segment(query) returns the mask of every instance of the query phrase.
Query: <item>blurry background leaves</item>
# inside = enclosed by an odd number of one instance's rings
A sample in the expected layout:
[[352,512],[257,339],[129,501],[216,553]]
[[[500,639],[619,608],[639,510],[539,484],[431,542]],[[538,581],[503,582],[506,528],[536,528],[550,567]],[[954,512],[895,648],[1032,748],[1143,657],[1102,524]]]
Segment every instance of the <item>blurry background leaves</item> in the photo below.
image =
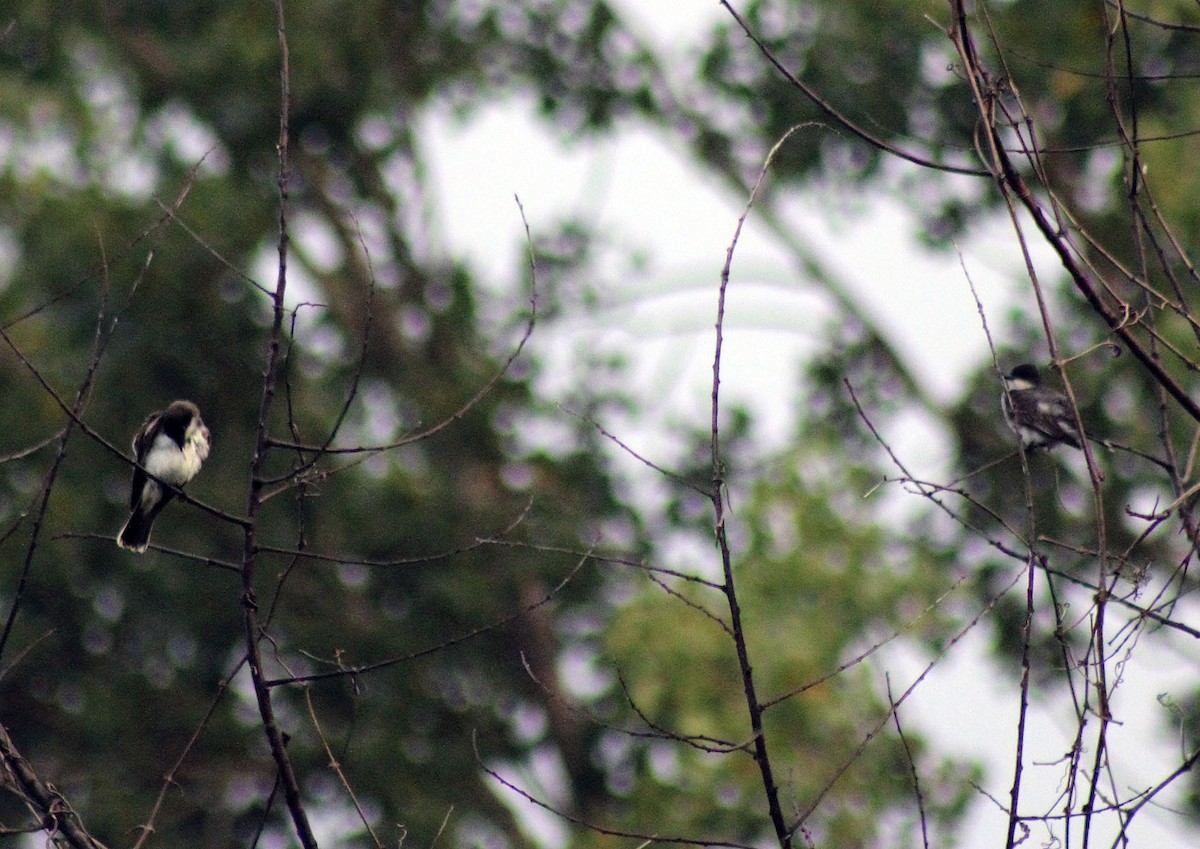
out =
[[[289,6],[293,146],[291,306],[297,309],[273,434],[319,445],[357,375],[361,386],[337,445],[382,444],[446,420],[490,380],[517,343],[528,316],[528,268],[491,280],[430,237],[420,117],[435,106],[465,115],[516,92],[532,96],[547,131],[567,140],[639,121],[687,144],[739,207],[768,149],[789,126],[828,118],[782,80],[731,20],[712,28],[688,69],[670,69],[609,4],[587,0],[318,3]],[[84,374],[104,297],[117,318],[84,419],[121,448],[148,412],[179,396],[197,400],[214,433],[214,453],[189,492],[235,515],[244,510],[269,304],[250,278],[269,287],[277,228],[278,40],[270,4],[97,2],[62,6],[16,0],[0,22],[0,319],[16,344],[67,399]],[[532,840],[475,762],[473,731],[484,759],[524,775],[558,775],[546,794],[574,816],[620,828],[757,842],[766,834],[759,785],[744,754],[715,759],[671,742],[626,736],[640,721],[613,674],[620,670],[634,705],[667,729],[743,741],[748,732],[731,648],[720,630],[682,600],[722,613],[712,594],[672,580],[673,598],[632,568],[588,561],[553,601],[473,640],[373,674],[313,685],[312,698],[351,782],[381,829],[402,824],[408,840],[429,847],[446,819],[455,845],[525,845]],[[701,497],[675,488],[653,516],[611,472],[609,443],[539,390],[539,379],[559,365],[524,355],[467,414],[431,437],[382,454],[328,456],[305,486],[270,501],[262,517],[262,544],[334,555],[341,561],[263,554],[261,598],[272,600],[271,638],[292,672],[318,671],[417,652],[509,616],[548,594],[588,551],[636,562],[668,554],[700,575],[713,566],[710,510]],[[956,574],[975,570],[978,599],[990,599],[1001,563],[969,534],[925,513],[902,518],[860,505],[886,459],[845,395],[846,376],[883,432],[918,406],[960,450],[964,473],[1008,450],[989,364],[949,410],[922,398],[919,378],[851,302],[843,301],[797,395],[796,449],[772,458],[755,452],[753,421],[732,411],[726,438],[728,468],[750,495],[736,508],[750,641],[767,698],[820,676],[896,629],[940,647],[964,611],[949,605],[913,624]],[[114,845],[145,819],[168,769],[241,656],[240,585],[231,573],[158,553],[132,559],[106,540],[122,522],[129,470],[78,432],[69,444],[0,676],[0,718],[41,773],[64,792],[97,835]],[[963,92],[940,3],[755,0],[741,11],[781,60],[851,118],[893,144],[936,160],[972,165],[976,111]],[[1017,0],[991,9],[1002,62],[1038,125],[1049,179],[1116,258],[1136,256],[1105,92],[1102,4]],[[249,693],[235,682],[170,790],[155,840],[198,847],[249,844],[274,782]],[[896,190],[923,218],[928,243],[943,247],[996,208],[989,183],[903,168],[846,133],[797,133],[781,151],[760,213],[772,220],[775,198],[797,185]],[[1147,174],[1169,173],[1155,200],[1182,234],[1195,233],[1193,34],[1131,22],[1132,85],[1143,132],[1169,138],[1141,149]],[[771,710],[768,729],[789,798],[802,807],[883,710],[880,681],[863,667]],[[910,845],[914,817],[905,761],[890,731],[846,774],[811,824],[838,846]],[[1132,361],[1098,350],[1070,366],[1093,432],[1155,453],[1160,426],[1186,452],[1196,425],[1160,408],[1154,389]],[[580,308],[602,284],[586,220],[532,221],[543,322]],[[27,521],[54,447],[0,465],[0,560],[0,603],[9,611],[31,533]],[[276,689],[310,804],[333,824],[337,845],[366,845],[305,718],[300,688]],[[63,426],[62,414],[7,347],[0,354],[0,455],[34,444]],[[1096,520],[1082,480],[1038,457],[1040,531],[1053,538],[1084,539]],[[1155,467],[1117,454],[1105,461],[1113,549],[1141,531],[1122,507],[1172,490]],[[173,504],[155,528],[156,544],[236,562],[239,532],[194,509]],[[598,361],[572,379],[570,407],[598,419],[641,403],[621,392],[621,363]],[[935,788],[929,814],[952,833],[972,767],[941,759],[914,736],[919,766]],[[971,484],[979,526],[1024,515],[1016,458]],[[993,329],[1020,359],[1045,358],[1031,304]],[[1067,292],[1056,303],[1074,353],[1106,338],[1105,328]],[[705,485],[707,433],[679,432],[678,472]],[[1181,350],[1194,351],[1193,329],[1179,314],[1158,310],[1159,331]],[[1162,536],[1143,544],[1138,560],[1178,564],[1185,544]],[[1058,663],[1052,623],[1039,623],[1044,676]],[[1020,610],[996,617],[998,645],[1013,648]],[[1087,570],[1088,558],[1058,551],[1058,569]],[[607,840],[570,825],[572,845]],[[1155,14],[1170,19],[1191,7],[1163,1]],[[301,459],[281,450],[271,458],[277,473]],[[1163,287],[1182,262],[1146,274]],[[4,798],[0,821],[19,821],[19,806]],[[477,543],[511,526],[503,546]],[[187,188],[175,221],[163,212]]]

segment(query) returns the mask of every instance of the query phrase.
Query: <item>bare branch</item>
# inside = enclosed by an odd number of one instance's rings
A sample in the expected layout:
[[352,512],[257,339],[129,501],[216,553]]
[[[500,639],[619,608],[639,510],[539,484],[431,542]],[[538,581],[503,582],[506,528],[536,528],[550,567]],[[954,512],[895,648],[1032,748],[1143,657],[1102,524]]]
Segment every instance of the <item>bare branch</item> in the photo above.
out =
[[0,763],[13,778],[22,799],[34,809],[42,819],[41,828],[49,833],[52,838],[58,838],[74,849],[106,849],[103,844],[89,834],[80,818],[65,798],[53,786],[41,780],[27,761],[16,748],[6,728],[0,724]]
[[726,847],[730,849],[756,849],[750,845],[726,841],[640,833],[608,828],[595,823],[587,822],[555,808],[507,780],[485,764],[478,750],[476,735],[472,735],[472,740],[475,745],[475,755],[477,763],[484,772],[507,789],[518,794],[536,806],[562,819],[584,827],[598,834],[614,837],[621,837],[642,840],[651,843],[679,844],[706,847]]
[[727,536],[725,508],[726,486],[724,463],[720,446],[720,382],[726,301],[733,257],[743,227],[775,154],[799,127],[793,127],[773,146],[765,161],[736,226],[721,273],[715,327],[715,348],[712,367],[711,412],[712,491],[708,494],[713,506],[715,535],[720,556],[724,582],[722,587],[729,610],[729,627],[735,647],[754,746],[753,756],[761,777],[769,815],[780,849],[791,849],[794,828],[789,828],[784,817],[762,721],[764,708],[757,694],[734,578],[732,556]]
[[486,625],[480,626],[460,635],[433,646],[405,655],[355,666],[347,666],[339,662],[335,663],[338,668],[332,671],[267,680],[264,685],[271,688],[279,686],[304,683],[328,679],[356,676],[411,661],[436,653],[502,627],[547,604],[567,586],[587,561],[588,557],[582,557],[562,580],[541,598],[509,615]]
[[973,176],[989,176],[988,171],[966,166],[949,165],[924,158],[896,147],[862,128],[833,106],[783,65],[773,53],[757,36],[744,20],[733,8],[727,0],[721,0],[721,4],[772,65],[798,90],[837,124],[874,148],[929,169]]
[[299,842],[307,849],[316,849],[317,845],[302,798],[298,780],[288,752],[285,737],[277,722],[270,689],[266,682],[260,643],[262,637],[255,586],[255,572],[257,549],[257,522],[264,482],[263,473],[268,447],[267,429],[275,390],[283,335],[282,329],[286,309],[284,299],[287,284],[289,169],[289,124],[290,78],[289,55],[283,4],[283,0],[275,0],[280,52],[280,127],[278,147],[279,170],[277,180],[279,195],[278,275],[273,293],[273,319],[268,339],[268,352],[264,369],[257,427],[257,441],[249,471],[250,482],[242,561],[243,598],[242,603],[247,658],[264,733],[275,761],[279,781]]

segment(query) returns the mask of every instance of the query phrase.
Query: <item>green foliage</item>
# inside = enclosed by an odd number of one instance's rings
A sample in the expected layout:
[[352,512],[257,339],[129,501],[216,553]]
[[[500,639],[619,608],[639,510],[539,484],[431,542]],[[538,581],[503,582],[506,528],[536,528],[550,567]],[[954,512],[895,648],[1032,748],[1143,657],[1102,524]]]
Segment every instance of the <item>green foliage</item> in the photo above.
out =
[[[721,594],[694,581],[634,587],[580,551],[638,562],[711,534],[708,502],[694,491],[671,500],[665,525],[620,502],[597,436],[538,395],[538,377],[551,367],[524,355],[505,371],[528,301],[428,243],[416,191],[425,164],[415,129],[427,108],[448,105],[462,114],[518,91],[531,93],[545,122],[564,137],[605,132],[630,116],[686,134],[700,163],[740,191],[788,127],[833,118],[787,83],[729,18],[712,29],[691,70],[669,74],[613,7],[599,1],[287,3],[291,134],[289,324],[271,435],[295,445],[388,445],[435,427],[433,434],[366,456],[273,448],[256,552],[273,675],[335,673],[358,664],[401,659],[381,670],[274,689],[309,803],[329,815],[338,846],[366,845],[309,711],[386,841],[451,844],[531,842],[475,759],[523,768],[549,751],[563,769],[562,809],[581,820],[760,842],[767,835],[759,777],[747,754],[709,755],[675,741],[628,737],[563,708],[571,702],[625,724],[637,724],[610,685],[588,690],[561,672],[566,658],[607,656],[624,674],[633,704],[664,729],[745,743],[749,727]],[[188,493],[234,517],[246,511],[275,270],[281,47],[271,4],[130,2],[70,5],[18,0],[0,18],[0,325],[66,404],[94,366],[95,384],[81,420],[120,451],[147,412],[178,396],[197,399],[214,433],[214,454]],[[65,414],[8,345],[0,351],[0,613],[18,607],[0,665],[0,722],[103,840],[115,845],[147,818],[167,772],[212,708],[153,825],[163,843],[202,847],[249,844],[259,826],[286,835],[251,695],[242,677],[224,685],[244,653],[237,565],[245,547],[239,527],[188,505],[172,505],[155,530],[155,543],[195,556],[129,556],[111,545],[127,499],[128,466],[76,426],[56,466]],[[810,372],[797,443],[735,506],[737,575],[757,685],[768,700],[820,680],[766,710],[766,732],[786,800],[800,809],[834,782],[811,824],[831,846],[880,845],[886,824],[906,816],[899,841],[913,836],[909,757],[888,725],[841,776],[836,772],[887,711],[871,657],[825,680],[884,634],[942,647],[952,627],[945,610],[916,618],[940,593],[949,567],[979,570],[979,598],[991,600],[1009,563],[968,544],[1026,520],[1024,478],[1015,458],[967,484],[964,533],[945,535],[906,515],[899,530],[858,500],[878,482],[879,451],[842,379],[881,427],[921,393],[898,353],[845,304]],[[1117,45],[1103,4],[1017,0],[987,5],[997,107],[1028,110],[1047,154],[1038,166],[1108,255],[1097,263],[1116,298],[1135,291],[1121,263],[1165,294],[1146,298],[1170,372],[1185,383],[1195,342],[1184,258],[1150,262],[1123,198],[1133,172],[1153,180],[1155,206],[1178,234],[1195,232],[1195,91],[1174,77],[1194,71],[1192,34],[1130,18]],[[764,44],[839,113],[887,144],[931,160],[975,167],[979,122],[949,38],[944,4],[753,1],[740,11]],[[1089,430],[1151,454],[1167,439],[1186,456],[1196,424],[1173,414],[1132,358],[1111,359],[1106,347],[1071,363]],[[1151,537],[1124,506],[1177,495],[1160,471],[1129,452],[1102,455],[1109,549],[1139,548],[1114,569],[1169,568],[1188,558],[1179,540]],[[794,135],[774,161],[773,185],[895,183],[886,154],[842,128]],[[545,321],[594,296],[590,221],[535,222]],[[913,169],[900,181],[932,244],[945,244],[999,205],[992,182]],[[1044,538],[1077,541],[1097,524],[1086,481],[1051,457],[1034,457],[1031,499]],[[951,411],[923,406],[950,424],[966,474],[1011,446],[996,413],[996,377],[984,368]],[[909,736],[933,822],[950,834],[971,769],[940,758]],[[1071,294],[1054,301],[1072,354],[1108,340],[1108,330]],[[738,482],[756,468],[748,415],[726,409],[724,472]],[[1048,680],[1072,646],[1053,624],[1032,635],[1036,671]],[[1044,336],[1031,298],[1001,332],[1023,359]],[[571,406],[597,418],[629,398],[582,375]],[[996,604],[997,643],[1014,651],[1024,607],[1007,599]],[[1086,545],[1056,548],[1052,567],[1078,578],[1093,568]],[[704,433],[680,472],[702,490],[713,477]],[[1139,124],[1137,159],[1114,148],[1114,107]],[[1163,0],[1151,14],[1172,21],[1192,7]],[[548,446],[527,438],[542,426],[564,436]],[[694,573],[711,577],[717,557],[708,550]],[[571,843],[606,842],[580,826]],[[23,815],[5,796],[0,822]],[[56,470],[45,513],[40,492]]]

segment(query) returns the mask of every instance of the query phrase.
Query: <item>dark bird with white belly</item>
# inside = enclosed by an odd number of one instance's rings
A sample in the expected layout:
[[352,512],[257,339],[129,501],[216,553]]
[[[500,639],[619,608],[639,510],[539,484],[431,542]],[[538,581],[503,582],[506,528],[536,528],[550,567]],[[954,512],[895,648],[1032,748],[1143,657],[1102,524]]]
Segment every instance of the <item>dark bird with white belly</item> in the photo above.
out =
[[1081,449],[1077,425],[1069,401],[1063,393],[1042,386],[1040,373],[1035,365],[1021,363],[1003,378],[1006,388],[1001,397],[1002,409],[1005,420],[1027,450],[1050,449],[1061,443]]
[[138,466],[134,468],[130,498],[131,516],[117,537],[119,547],[140,553],[146,550],[154,520],[176,493],[169,487],[182,487],[197,474],[210,451],[210,432],[201,417],[198,407],[192,401],[176,400],[164,410],[150,414],[134,437],[133,450]]

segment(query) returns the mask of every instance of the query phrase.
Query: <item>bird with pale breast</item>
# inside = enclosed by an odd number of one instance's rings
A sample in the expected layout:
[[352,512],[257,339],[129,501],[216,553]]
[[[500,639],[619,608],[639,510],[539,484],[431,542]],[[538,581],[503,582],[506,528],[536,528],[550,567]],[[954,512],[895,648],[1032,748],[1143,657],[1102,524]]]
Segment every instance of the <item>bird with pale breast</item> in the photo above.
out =
[[154,520],[176,494],[171,487],[182,487],[198,473],[210,450],[210,432],[201,417],[198,407],[191,401],[177,400],[161,411],[151,414],[145,421],[133,439],[133,452],[138,465],[134,468],[130,497],[131,516],[118,535],[117,542],[120,547],[139,553],[146,551]]
[[1040,373],[1036,366],[1026,363],[1014,367],[1003,379],[1006,387],[1001,398],[1002,413],[1009,427],[1019,438],[1023,447],[1028,450],[1048,450],[1060,444],[1069,445],[1077,449],[1081,448],[1080,436],[1069,401],[1064,393],[1042,386]]

